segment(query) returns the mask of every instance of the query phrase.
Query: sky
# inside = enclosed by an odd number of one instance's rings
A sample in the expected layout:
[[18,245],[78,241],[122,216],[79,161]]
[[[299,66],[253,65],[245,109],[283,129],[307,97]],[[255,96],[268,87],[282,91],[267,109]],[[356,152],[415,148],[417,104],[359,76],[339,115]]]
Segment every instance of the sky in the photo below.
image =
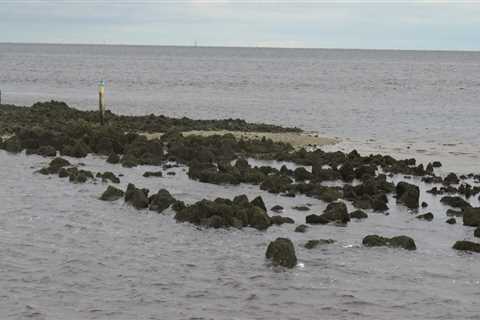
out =
[[450,50],[480,50],[480,1],[423,1],[417,0],[395,1],[312,1],[192,0],[56,0],[0,0],[0,42],[73,43],[152,45],[192,45],[196,42],[200,46],[235,46],[280,47],[383,49]]

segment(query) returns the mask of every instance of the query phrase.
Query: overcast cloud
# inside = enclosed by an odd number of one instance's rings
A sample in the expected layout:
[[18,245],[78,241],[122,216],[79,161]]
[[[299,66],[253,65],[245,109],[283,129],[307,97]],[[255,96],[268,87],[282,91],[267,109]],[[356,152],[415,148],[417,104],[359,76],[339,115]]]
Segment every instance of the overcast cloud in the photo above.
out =
[[480,2],[381,1],[342,1],[332,2],[310,1],[211,1],[192,0],[188,1],[118,0],[51,1],[47,0],[13,1],[0,0],[0,42],[98,43],[173,45],[192,45],[196,40],[199,45],[220,46],[328,47],[333,48],[376,48],[480,50]]

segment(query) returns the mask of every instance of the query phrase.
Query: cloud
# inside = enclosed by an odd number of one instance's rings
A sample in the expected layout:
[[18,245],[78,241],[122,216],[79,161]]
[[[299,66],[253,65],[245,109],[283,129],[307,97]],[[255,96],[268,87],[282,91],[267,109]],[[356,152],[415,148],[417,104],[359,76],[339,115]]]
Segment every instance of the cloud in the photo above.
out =
[[0,33],[0,41],[104,43],[104,41],[131,44],[190,45],[196,40],[201,44],[210,45],[333,47],[429,49],[480,49],[479,29],[480,25],[480,2],[459,3],[432,1],[383,1],[365,2],[358,0],[329,2],[315,1],[298,1],[196,0],[174,1],[146,0],[94,0],[72,1],[24,0],[10,1],[0,0],[0,29],[9,31]]

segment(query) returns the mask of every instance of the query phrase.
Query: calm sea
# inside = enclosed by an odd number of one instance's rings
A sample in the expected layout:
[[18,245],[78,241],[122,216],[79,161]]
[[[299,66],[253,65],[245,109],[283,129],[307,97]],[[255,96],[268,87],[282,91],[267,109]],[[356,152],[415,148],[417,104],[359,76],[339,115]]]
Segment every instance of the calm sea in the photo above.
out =
[[[478,319],[480,312],[480,255],[460,254],[450,248],[456,240],[473,239],[473,230],[460,224],[446,225],[446,208],[425,191],[426,186],[414,179],[422,188],[421,201],[427,201],[435,217],[432,222],[420,221],[390,198],[390,215],[369,213],[369,218],[362,222],[352,221],[346,228],[330,225],[310,228],[306,234],[294,233],[295,224],[271,228],[266,233],[248,229],[239,231],[200,230],[188,224],[176,224],[170,211],[165,215],[136,211],[120,202],[105,203],[96,199],[106,187],[103,183],[75,185],[61,179],[33,174],[48,158],[0,153],[0,319],[455,319]],[[126,114],[152,113],[199,118],[242,118],[252,121],[296,126],[328,136],[342,138],[343,142],[334,148],[393,153],[401,156],[440,160],[453,170],[479,173],[480,129],[480,53],[392,51],[231,48],[211,48],[0,44],[0,87],[4,103],[28,105],[40,100],[60,99],[79,109],[95,109],[97,101],[97,85],[100,80],[106,80],[107,106],[114,112]],[[92,156],[81,160],[88,170],[123,173],[121,188],[131,181],[154,192],[165,187],[177,198],[190,203],[204,198],[229,197],[243,193],[253,196],[262,195],[268,207],[278,204],[286,207],[284,214],[303,224],[306,214],[321,212],[327,204],[317,200],[303,197],[285,198],[262,192],[255,186],[222,187],[190,181],[181,167],[176,170],[177,176],[154,179],[142,178],[142,172],[156,168],[144,167],[127,169],[105,163],[104,159]],[[278,272],[265,265],[264,254],[268,241],[284,235],[294,240],[300,265],[292,271]],[[383,248],[362,248],[361,243],[363,236],[374,233],[390,236],[405,234],[414,237],[418,248],[415,252]],[[334,238],[336,243],[312,250],[302,248],[307,239]],[[294,211],[291,206],[312,204],[309,213]]]

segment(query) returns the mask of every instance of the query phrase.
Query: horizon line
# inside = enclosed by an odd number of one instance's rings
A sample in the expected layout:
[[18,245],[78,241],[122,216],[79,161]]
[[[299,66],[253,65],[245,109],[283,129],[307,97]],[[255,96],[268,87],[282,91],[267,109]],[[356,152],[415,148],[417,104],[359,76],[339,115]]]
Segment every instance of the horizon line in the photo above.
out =
[[6,42],[0,41],[0,45],[44,45],[59,46],[63,45],[68,46],[105,46],[144,47],[169,47],[192,48],[210,48],[253,49],[261,49],[304,50],[341,50],[364,51],[412,51],[417,52],[421,51],[428,52],[466,52],[464,53],[480,52],[480,49],[416,49],[394,48],[376,48],[332,47],[294,47],[272,46],[265,46],[261,45],[257,46],[245,45],[202,45],[194,44],[190,45],[182,44],[136,44],[114,43],[81,43],[67,42],[63,43],[57,42],[16,42],[8,41]]

